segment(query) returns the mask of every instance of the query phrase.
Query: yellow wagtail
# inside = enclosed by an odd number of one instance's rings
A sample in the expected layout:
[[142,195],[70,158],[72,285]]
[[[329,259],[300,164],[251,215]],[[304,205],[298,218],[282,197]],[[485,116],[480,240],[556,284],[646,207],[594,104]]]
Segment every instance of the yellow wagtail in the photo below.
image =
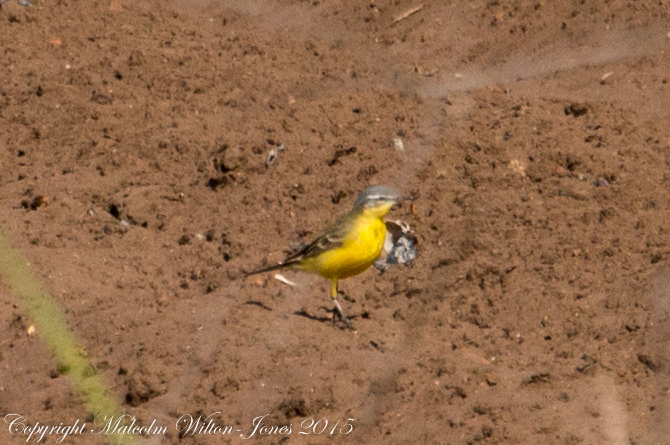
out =
[[380,254],[386,239],[386,227],[383,218],[398,201],[412,198],[401,197],[392,188],[377,185],[367,188],[358,196],[351,211],[337,220],[325,230],[324,234],[279,264],[248,273],[247,276],[279,269],[293,269],[318,274],[332,281],[331,298],[334,304],[334,310],[347,327],[354,329],[337,299],[337,286],[338,280],[360,274],[372,265]]

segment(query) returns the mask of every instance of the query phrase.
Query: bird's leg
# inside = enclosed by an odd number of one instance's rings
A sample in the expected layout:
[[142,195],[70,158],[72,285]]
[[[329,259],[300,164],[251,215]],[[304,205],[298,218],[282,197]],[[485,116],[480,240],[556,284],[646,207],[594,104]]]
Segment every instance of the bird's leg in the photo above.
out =
[[[356,330],[344,312],[342,308],[337,299],[337,280],[333,278],[331,289],[331,299],[335,305],[334,312],[337,313],[344,324],[351,330]],[[335,317],[333,317],[333,322],[335,321]]]

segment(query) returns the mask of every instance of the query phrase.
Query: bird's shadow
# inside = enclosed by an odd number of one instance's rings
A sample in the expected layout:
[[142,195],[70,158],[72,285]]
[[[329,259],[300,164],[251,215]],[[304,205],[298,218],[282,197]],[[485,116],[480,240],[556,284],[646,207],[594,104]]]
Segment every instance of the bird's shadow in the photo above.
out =
[[[301,309],[293,312],[293,314],[304,317],[311,320],[323,323],[331,323],[335,325],[337,321],[341,321],[337,312],[334,308],[328,308],[324,306],[319,307],[332,315],[330,316],[319,316],[311,314],[304,309]],[[274,310],[258,300],[248,300],[243,304],[257,306],[268,311],[272,311]],[[351,320],[353,320],[361,317],[366,319],[366,312],[361,315],[354,315],[347,317]],[[338,327],[343,330],[346,329],[346,325],[344,324]]]
[[[304,317],[311,320],[316,321],[323,323],[332,323],[334,326],[336,321],[342,321],[339,319],[339,315],[333,307],[333,309],[322,306],[320,308],[333,315],[329,316],[321,316],[313,315],[308,312],[304,309],[297,310],[292,314]],[[352,320],[359,318],[359,315],[348,316],[349,319]],[[342,325],[338,327],[344,331],[347,327],[343,322]]]
[[272,311],[272,309],[261,302],[259,301],[253,300],[249,300],[244,303],[246,305],[254,305],[262,308],[269,311]]

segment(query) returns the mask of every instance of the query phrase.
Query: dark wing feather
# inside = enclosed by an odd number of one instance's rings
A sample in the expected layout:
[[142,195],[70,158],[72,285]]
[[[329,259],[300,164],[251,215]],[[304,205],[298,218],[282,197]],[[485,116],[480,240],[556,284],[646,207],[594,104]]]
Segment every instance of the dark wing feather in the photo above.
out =
[[351,228],[353,218],[349,215],[345,215],[332,224],[325,230],[324,234],[317,238],[311,243],[285,260],[284,264],[291,262],[298,262],[306,258],[315,257],[326,251],[340,247],[343,243],[346,236]]
[[297,266],[303,259],[315,257],[326,251],[340,247],[343,243],[346,236],[350,230],[354,219],[354,215],[349,214],[340,218],[327,228],[324,233],[299,251],[286,258],[282,263],[248,273],[244,276],[256,275],[255,274]]

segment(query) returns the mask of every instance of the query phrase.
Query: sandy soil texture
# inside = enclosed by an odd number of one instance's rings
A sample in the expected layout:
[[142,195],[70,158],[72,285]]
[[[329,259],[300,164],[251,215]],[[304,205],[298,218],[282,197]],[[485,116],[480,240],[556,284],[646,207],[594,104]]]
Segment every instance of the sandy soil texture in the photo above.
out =
[[[266,444],[669,444],[670,332],[670,5],[666,0],[408,1],[125,1],[36,0],[29,8],[10,0],[0,8],[0,227],[50,292],[111,396],[140,423],[168,425],[167,435],[136,436],[137,444],[261,443]],[[357,194],[370,184],[386,184],[417,198],[413,208],[404,203],[388,216],[409,223],[418,237],[418,257],[412,268],[395,267],[383,274],[374,269],[341,282],[342,304],[354,317],[355,333],[329,322],[329,283],[320,277],[288,272],[293,288],[266,274],[244,279],[244,273],[282,260],[293,244],[310,240],[328,223],[349,210]],[[0,415],[19,413],[45,426],[90,419],[72,383],[37,331],[29,337],[30,313],[6,287],[0,291]],[[179,434],[175,425],[182,416],[212,416],[216,424],[242,431],[234,434]],[[291,433],[257,434],[249,440],[255,418],[264,415],[267,426],[292,425]],[[100,444],[103,437],[86,434],[66,438],[66,444]],[[0,422],[1,443],[25,443],[26,435],[11,436],[6,423]]]

